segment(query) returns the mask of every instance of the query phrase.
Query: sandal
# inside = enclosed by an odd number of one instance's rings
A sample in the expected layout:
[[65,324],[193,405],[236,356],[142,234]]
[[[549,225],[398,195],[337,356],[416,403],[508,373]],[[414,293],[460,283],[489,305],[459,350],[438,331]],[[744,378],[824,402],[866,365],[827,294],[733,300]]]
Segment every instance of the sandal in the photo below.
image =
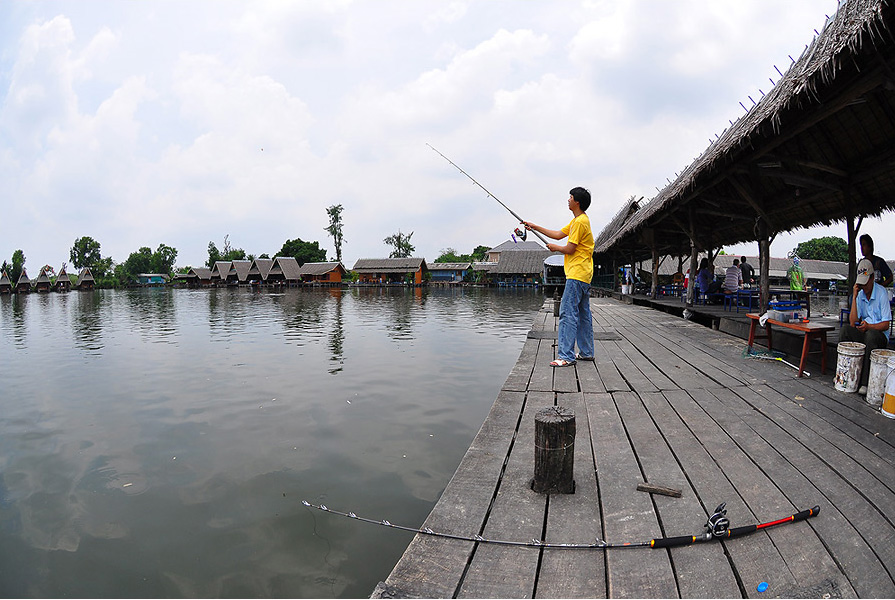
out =
[[550,365],[552,367],[564,367],[571,366],[575,365],[575,360],[569,361],[562,359],[558,359],[551,362]]
[[576,354],[576,360],[581,361],[591,361],[591,362],[595,360],[596,359],[592,356],[589,357],[578,354],[577,356]]

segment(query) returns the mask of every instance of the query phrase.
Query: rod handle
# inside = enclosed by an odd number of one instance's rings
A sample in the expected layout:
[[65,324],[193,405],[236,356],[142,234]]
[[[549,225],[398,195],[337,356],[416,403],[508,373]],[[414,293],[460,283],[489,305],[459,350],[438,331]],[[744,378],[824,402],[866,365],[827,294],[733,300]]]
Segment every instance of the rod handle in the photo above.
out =
[[649,544],[651,548],[664,548],[688,545],[695,543],[702,540],[702,536],[695,536],[690,535],[686,536],[680,536],[655,539],[651,540]]

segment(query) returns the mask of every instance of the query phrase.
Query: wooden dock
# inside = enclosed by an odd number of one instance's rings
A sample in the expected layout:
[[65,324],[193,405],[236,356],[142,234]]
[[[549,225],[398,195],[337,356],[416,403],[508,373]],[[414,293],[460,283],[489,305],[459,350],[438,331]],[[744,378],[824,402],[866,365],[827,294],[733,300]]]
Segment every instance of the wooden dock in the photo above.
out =
[[[747,536],[668,549],[632,548],[578,550],[504,546],[416,535],[386,581],[377,586],[373,597],[645,597],[895,597],[895,423],[868,407],[861,396],[839,392],[832,387],[832,373],[797,379],[793,369],[779,362],[743,358],[744,340],[647,307],[601,298],[592,300],[597,360],[554,370],[556,321],[550,300],[538,315],[519,358],[458,469],[423,526],[439,532],[504,540],[541,540],[558,543],[639,542],[661,537],[698,534],[717,505],[725,501],[732,527],[762,523],[819,505],[821,514],[809,520],[766,529]],[[534,416],[539,409],[555,405],[571,408],[576,413],[575,494],[545,496],[532,491]],[[636,491],[641,482],[683,490],[681,498]],[[767,592],[756,591],[766,581]]]

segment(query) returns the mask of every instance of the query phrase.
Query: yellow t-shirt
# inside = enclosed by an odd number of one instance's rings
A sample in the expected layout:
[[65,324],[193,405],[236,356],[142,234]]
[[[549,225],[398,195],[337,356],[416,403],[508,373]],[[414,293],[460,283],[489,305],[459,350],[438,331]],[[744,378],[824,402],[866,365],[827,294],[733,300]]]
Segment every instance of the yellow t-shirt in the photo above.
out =
[[574,279],[590,284],[593,277],[593,262],[594,240],[589,219],[585,213],[573,219],[567,226],[560,230],[568,236],[568,241],[577,245],[575,253],[564,255],[564,270],[567,279]]

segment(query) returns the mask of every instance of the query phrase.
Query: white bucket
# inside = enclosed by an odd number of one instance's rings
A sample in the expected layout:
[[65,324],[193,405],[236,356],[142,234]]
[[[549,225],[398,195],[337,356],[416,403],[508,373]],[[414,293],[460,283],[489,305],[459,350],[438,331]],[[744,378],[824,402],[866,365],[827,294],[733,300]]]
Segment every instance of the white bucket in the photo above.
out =
[[866,401],[872,408],[878,408],[881,406],[886,389],[886,380],[893,367],[889,364],[895,359],[895,351],[886,349],[875,349],[871,351],[870,360],[870,369],[866,397]]
[[846,392],[855,392],[859,385],[865,348],[865,344],[857,342],[840,342],[837,347],[838,353],[838,358],[834,383],[835,390]]

